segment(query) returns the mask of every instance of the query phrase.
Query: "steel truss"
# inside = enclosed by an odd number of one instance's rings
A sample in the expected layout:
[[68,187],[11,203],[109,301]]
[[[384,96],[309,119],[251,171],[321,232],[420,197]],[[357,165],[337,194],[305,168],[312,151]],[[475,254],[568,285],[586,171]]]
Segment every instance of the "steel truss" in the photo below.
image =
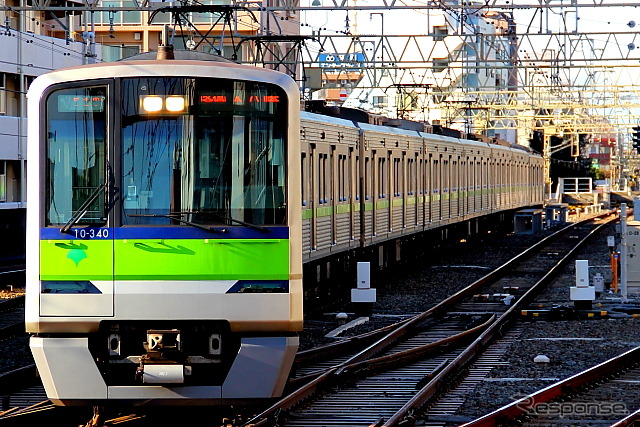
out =
[[[592,133],[599,129],[629,128],[640,120],[638,93],[634,88],[640,86],[639,59],[636,46],[638,36],[630,22],[629,27],[608,31],[578,30],[578,19],[583,10],[606,7],[611,8],[634,7],[636,3],[628,1],[551,0],[506,2],[494,0],[474,4],[429,0],[415,4],[393,0],[372,0],[361,6],[354,0],[322,0],[326,3],[318,7],[295,0],[274,0],[265,5],[261,2],[235,1],[224,11],[210,9],[224,18],[207,32],[196,34],[196,46],[204,42],[209,34],[225,35],[236,51],[242,43],[252,48],[246,62],[283,70],[300,82],[304,93],[307,70],[320,67],[325,77],[331,73],[334,79],[348,78],[355,70],[363,75],[357,88],[364,91],[381,90],[397,97],[396,112],[398,117],[419,118],[432,109],[443,109],[443,119],[451,124],[461,119],[475,131],[510,128],[528,131],[539,128],[536,123],[560,122],[559,117],[571,125],[575,132]],[[403,10],[445,14],[458,24],[450,26],[444,43],[442,35],[420,30],[423,34],[399,34],[387,28],[386,34],[359,34],[347,20],[359,12],[391,12]],[[82,12],[143,10],[155,14],[162,9],[176,15],[176,22],[185,22],[186,14],[176,9],[167,10],[164,3],[136,0],[132,7],[102,7],[100,1],[88,0],[71,8],[49,0],[32,0],[30,7],[3,7],[14,12],[40,10],[73,14]],[[311,30],[311,35],[272,33],[257,25],[255,34],[242,37],[232,32],[230,23],[241,15],[259,14],[267,14],[276,18],[299,21],[303,30],[307,24]],[[319,12],[331,12],[347,18],[345,30],[320,29],[302,22],[301,16]],[[337,68],[326,67],[321,56],[327,53],[358,54],[364,62]],[[468,19],[481,17],[512,23],[492,34],[480,32]],[[466,85],[470,75],[500,73],[504,77],[501,82],[474,88]],[[565,15],[563,27],[552,29],[548,22],[549,14]],[[196,6],[198,12],[209,10],[195,2],[182,2],[183,11]],[[528,21],[515,23],[516,15],[528,10]],[[502,52],[502,56],[489,55],[481,46]],[[187,25],[191,33],[195,27]]]

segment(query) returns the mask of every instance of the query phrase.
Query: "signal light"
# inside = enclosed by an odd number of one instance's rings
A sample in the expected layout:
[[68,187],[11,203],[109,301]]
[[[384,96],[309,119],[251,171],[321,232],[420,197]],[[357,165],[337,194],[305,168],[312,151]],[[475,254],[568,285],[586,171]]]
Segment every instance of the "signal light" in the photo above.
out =
[[640,154],[640,126],[635,126],[631,129],[633,129],[632,138],[632,143],[633,149],[634,147],[639,154]]

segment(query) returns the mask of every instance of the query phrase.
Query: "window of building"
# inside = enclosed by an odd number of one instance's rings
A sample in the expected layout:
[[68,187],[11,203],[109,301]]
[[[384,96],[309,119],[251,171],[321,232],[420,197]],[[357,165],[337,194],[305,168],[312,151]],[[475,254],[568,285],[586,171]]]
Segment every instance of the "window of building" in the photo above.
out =
[[374,107],[377,107],[382,108],[387,106],[388,102],[388,97],[386,96],[373,96],[372,99],[372,103]]
[[[20,109],[20,78],[18,74],[10,73],[4,73],[0,72],[0,115],[13,116],[18,116]],[[26,88],[34,78],[25,78]]]
[[0,73],[0,115],[6,115],[7,111],[6,106],[7,98],[6,75],[5,73]]
[[130,46],[122,45],[102,45],[102,61],[107,62],[115,61],[140,53],[140,46],[134,45]]
[[[141,11],[115,11],[105,11],[94,13],[95,25],[119,25],[142,24],[142,18]],[[129,0],[110,0],[102,2],[102,7],[108,8],[106,7],[120,8],[127,7],[132,8],[136,6],[136,2]],[[83,15],[83,20],[90,20],[91,15],[87,13]],[[82,22],[84,24],[90,22]]]

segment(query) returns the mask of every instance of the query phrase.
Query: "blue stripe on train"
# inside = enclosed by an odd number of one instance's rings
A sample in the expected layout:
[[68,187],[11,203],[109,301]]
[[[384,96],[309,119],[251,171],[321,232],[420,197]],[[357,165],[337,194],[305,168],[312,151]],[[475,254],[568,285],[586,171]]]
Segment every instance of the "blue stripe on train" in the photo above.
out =
[[157,238],[178,239],[289,239],[289,227],[264,227],[265,231],[244,227],[213,227],[211,232],[191,227],[177,227],[124,227],[120,228],[98,227],[81,227],[73,228],[67,233],[61,233],[59,227],[40,228],[40,240],[77,240],[124,239],[152,239]]

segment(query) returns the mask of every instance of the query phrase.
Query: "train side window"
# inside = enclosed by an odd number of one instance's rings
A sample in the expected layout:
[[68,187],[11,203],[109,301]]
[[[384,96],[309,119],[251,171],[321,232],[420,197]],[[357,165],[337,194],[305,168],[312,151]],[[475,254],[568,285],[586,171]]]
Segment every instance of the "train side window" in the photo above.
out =
[[345,155],[338,155],[338,186],[339,192],[338,196],[339,202],[347,201],[347,193],[346,188],[347,182],[347,170],[346,172],[347,160],[346,162],[347,156]]
[[371,167],[370,163],[370,158],[366,156],[365,161],[365,171],[363,179],[364,183],[364,194],[365,200],[369,200],[370,196],[370,179],[371,175],[370,171]]
[[429,178],[428,171],[426,167],[425,161],[421,158],[419,160],[419,168],[417,172],[419,190],[419,194],[425,194],[427,187],[428,189]]
[[442,171],[441,172],[442,174],[441,189],[443,193],[448,193],[450,188],[450,161],[446,159],[441,159],[441,167]]
[[351,183],[352,181],[352,168],[354,163],[353,160],[353,153],[351,149],[349,151],[349,155],[345,157],[345,200],[351,202],[353,196]]
[[[360,163],[361,161],[360,156],[355,156],[355,176],[359,176],[360,174]],[[355,200],[360,200],[360,195],[361,191],[360,184],[359,182],[355,182]]]
[[303,152],[301,155],[301,180],[302,198],[301,196],[302,202],[302,206],[306,206],[307,204],[308,191],[307,187],[308,183],[307,170],[307,155]]
[[378,178],[378,197],[382,199],[386,197],[385,189],[386,177],[386,160],[383,156],[378,159],[378,171],[379,169]]
[[393,184],[394,188],[393,195],[394,197],[398,197],[400,194],[400,159],[396,158],[393,158],[393,180],[394,180]]
[[327,173],[329,165],[329,158],[328,154],[323,154],[322,156],[323,184],[322,182],[323,194],[323,203],[329,203],[328,196],[328,191],[330,188],[330,174]]
[[415,160],[411,158],[407,158],[407,194],[410,195],[414,195],[415,193]]
[[326,187],[326,169],[325,171],[326,163],[326,155],[322,154],[318,154],[318,178],[319,200],[319,204],[323,204],[325,201],[326,193],[325,185]]

